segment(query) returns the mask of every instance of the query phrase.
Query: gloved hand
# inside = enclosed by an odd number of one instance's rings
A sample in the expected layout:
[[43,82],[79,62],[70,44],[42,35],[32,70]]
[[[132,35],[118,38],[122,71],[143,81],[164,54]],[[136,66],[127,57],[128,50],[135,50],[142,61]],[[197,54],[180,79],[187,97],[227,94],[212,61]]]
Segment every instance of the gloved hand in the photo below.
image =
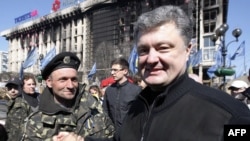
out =
[[243,92],[241,93],[249,99],[250,99],[250,87],[249,87]]

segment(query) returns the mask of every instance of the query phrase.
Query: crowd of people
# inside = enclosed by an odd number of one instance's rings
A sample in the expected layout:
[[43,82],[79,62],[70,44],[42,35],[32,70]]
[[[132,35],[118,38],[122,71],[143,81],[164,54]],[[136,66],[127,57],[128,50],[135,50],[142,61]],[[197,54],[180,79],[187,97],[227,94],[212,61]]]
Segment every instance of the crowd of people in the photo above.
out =
[[156,140],[159,141],[180,141],[184,140],[199,141],[222,141],[224,133],[224,125],[239,124],[250,124],[250,112],[249,107],[250,89],[248,85],[242,81],[237,80],[231,84],[229,88],[231,95],[218,89],[213,88],[203,85],[200,77],[194,74],[188,74],[186,65],[191,51],[190,41],[192,37],[192,33],[193,29],[192,22],[185,12],[180,7],[170,5],[166,6],[162,6],[151,11],[144,13],[140,16],[135,24],[135,37],[138,55],[138,73],[132,77],[129,77],[129,64],[127,60],[123,58],[116,58],[110,63],[111,67],[110,71],[111,77],[102,81],[100,85],[88,85],[79,83],[77,74],[81,61],[74,53],[68,52],[62,52],[56,55],[45,67],[41,73],[46,86],[41,94],[36,92],[36,81],[33,75],[25,75],[22,79],[16,78],[10,79],[6,85],[7,90],[6,97],[8,104],[7,120],[4,126],[0,126],[0,139],[4,141],[43,141],[47,140],[58,141],[148,141]]

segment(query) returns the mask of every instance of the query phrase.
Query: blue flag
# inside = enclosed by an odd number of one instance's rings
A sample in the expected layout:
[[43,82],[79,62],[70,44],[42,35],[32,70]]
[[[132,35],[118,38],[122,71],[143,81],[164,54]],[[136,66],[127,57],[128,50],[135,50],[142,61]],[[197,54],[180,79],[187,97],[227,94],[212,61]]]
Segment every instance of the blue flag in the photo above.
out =
[[138,69],[138,64],[137,66],[138,62],[138,55],[135,44],[131,52],[128,60],[129,64],[129,68],[130,70],[133,74],[137,73]]
[[237,49],[231,58],[231,60],[236,60],[234,59],[238,56],[245,56],[245,41],[243,41]]
[[41,61],[40,59],[40,70],[43,70],[46,65],[47,65],[50,60],[51,62],[51,60],[56,54],[56,49],[54,46]]
[[25,69],[29,67],[30,67],[35,64],[38,58],[37,47],[33,47],[33,48],[28,54],[26,59],[23,63],[23,68]]
[[214,71],[215,72],[219,67],[220,65],[221,67],[222,61],[222,57],[221,52],[222,51],[218,50],[215,55],[214,57],[215,63],[214,65],[210,67],[207,71],[207,74],[210,78],[215,77]]
[[92,68],[89,73],[87,78],[89,79],[93,77],[92,76],[96,73],[96,63],[95,62],[93,66],[92,67]]
[[220,67],[218,65],[215,65],[211,66],[207,71],[207,75],[210,77],[208,78],[212,78],[215,77],[215,73],[214,75],[215,71]]
[[21,67],[19,73],[19,79],[22,80],[24,72],[23,64],[21,64]]
[[36,47],[33,47],[31,51],[28,53],[27,57],[23,63],[21,65],[19,76],[20,79],[24,78],[23,77],[24,69],[28,68],[35,64],[37,60],[38,56],[37,49]]
[[190,57],[189,62],[190,64],[188,65],[195,66],[199,65],[202,61],[202,50],[200,50],[198,51],[191,56]]

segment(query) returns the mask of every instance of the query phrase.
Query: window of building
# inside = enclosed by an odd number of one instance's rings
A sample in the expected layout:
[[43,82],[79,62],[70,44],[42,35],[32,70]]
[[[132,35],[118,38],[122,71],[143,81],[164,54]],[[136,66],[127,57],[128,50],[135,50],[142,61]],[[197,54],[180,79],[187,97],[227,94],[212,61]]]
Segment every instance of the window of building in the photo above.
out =
[[77,19],[75,19],[74,22],[74,26],[77,27]]
[[210,46],[214,47],[214,43],[210,38],[210,36],[206,36],[205,38],[204,36],[204,46],[205,48],[208,47],[212,47]]
[[215,50],[216,49],[211,47],[209,48],[204,48],[203,51],[203,60],[206,61],[214,61]]
[[206,61],[213,61],[215,52],[215,46],[213,41],[211,41],[210,36],[207,36],[202,39],[204,39],[204,43],[203,56],[203,60]]
[[205,24],[204,22],[204,33],[210,33],[214,32],[216,24],[215,22],[210,22]]
[[75,30],[75,35],[77,35],[77,27]]
[[206,10],[203,12],[203,16],[204,22],[211,21],[209,20],[216,21],[217,15],[217,9],[212,9],[214,10]]
[[77,41],[77,37],[74,37],[74,42],[76,45]]
[[213,10],[208,10],[204,11],[203,17],[204,21],[204,26],[203,24],[204,29],[204,33],[209,33],[214,32],[216,26],[217,10],[215,9]]
[[63,39],[62,47],[62,51],[66,51],[66,39]]
[[213,6],[217,4],[217,0],[205,0],[203,1],[204,7],[206,7]]

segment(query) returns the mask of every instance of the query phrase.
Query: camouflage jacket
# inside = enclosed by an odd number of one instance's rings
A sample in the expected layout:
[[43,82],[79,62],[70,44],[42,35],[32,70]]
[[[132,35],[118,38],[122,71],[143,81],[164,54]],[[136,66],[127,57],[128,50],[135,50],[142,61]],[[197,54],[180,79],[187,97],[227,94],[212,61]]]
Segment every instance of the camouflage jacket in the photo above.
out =
[[66,109],[59,105],[54,102],[53,95],[50,91],[49,88],[45,88],[44,92],[40,95],[39,111],[31,115],[27,120],[25,127],[25,133],[22,139],[29,141],[48,141],[52,140],[52,137],[56,135],[61,131],[73,132],[84,137],[87,136],[91,136],[99,138],[108,137],[113,137],[114,127],[112,122],[107,115],[103,113],[101,105],[96,102],[92,95],[85,92],[84,88],[85,87],[81,85],[76,96],[75,101],[75,105],[70,110]]
[[31,108],[25,100],[20,96],[20,97],[15,98],[14,100],[10,100],[8,103],[7,119],[6,120],[5,127],[8,134],[8,140],[11,141],[15,141],[20,140],[20,136],[21,136],[25,118],[32,112]]

